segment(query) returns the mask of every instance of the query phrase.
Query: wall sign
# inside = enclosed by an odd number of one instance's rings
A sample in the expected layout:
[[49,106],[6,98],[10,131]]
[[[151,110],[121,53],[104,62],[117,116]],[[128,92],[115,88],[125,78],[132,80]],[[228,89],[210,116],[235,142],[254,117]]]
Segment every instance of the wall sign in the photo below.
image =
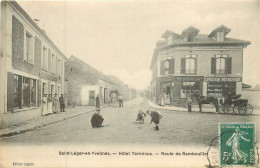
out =
[[206,76],[205,81],[210,82],[242,82],[242,78],[240,77],[207,77]]
[[160,78],[160,82],[166,82],[177,81],[186,82],[190,82],[203,81],[204,79],[204,77],[202,76],[171,76],[167,77],[162,77]]

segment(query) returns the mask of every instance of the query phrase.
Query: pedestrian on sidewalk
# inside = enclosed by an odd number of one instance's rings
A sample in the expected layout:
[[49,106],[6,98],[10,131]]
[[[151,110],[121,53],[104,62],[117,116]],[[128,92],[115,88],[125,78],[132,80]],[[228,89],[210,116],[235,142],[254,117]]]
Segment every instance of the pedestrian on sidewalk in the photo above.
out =
[[99,94],[97,94],[96,99],[96,108],[100,108],[100,101]]
[[47,103],[47,94],[44,94],[42,98],[42,116],[43,116],[48,114]]
[[189,96],[187,101],[188,111],[188,112],[192,112],[192,98],[193,97]]
[[53,114],[53,110],[52,103],[53,103],[52,96],[50,93],[47,101],[48,101],[48,115],[51,114]]
[[142,121],[140,122],[144,123],[144,119],[146,116],[146,115],[142,110],[138,110],[140,111],[138,112],[136,121]]
[[92,115],[91,122],[92,127],[95,128],[101,127],[104,120],[104,119],[100,114],[100,110],[101,112],[100,108],[96,108],[96,112]]
[[59,109],[59,103],[57,95],[57,93],[55,93],[53,99],[53,111],[54,113],[58,113]]
[[119,95],[118,97],[119,103],[119,107],[123,107],[123,99],[122,95]]
[[59,99],[60,104],[60,108],[61,112],[65,112],[65,103],[64,98],[62,93],[61,96]]
[[156,131],[160,129],[159,128],[158,125],[160,120],[162,117],[162,116],[159,111],[153,111],[147,110],[147,112],[146,113],[151,116],[151,120],[150,125],[153,121],[155,124],[155,128],[154,128]]

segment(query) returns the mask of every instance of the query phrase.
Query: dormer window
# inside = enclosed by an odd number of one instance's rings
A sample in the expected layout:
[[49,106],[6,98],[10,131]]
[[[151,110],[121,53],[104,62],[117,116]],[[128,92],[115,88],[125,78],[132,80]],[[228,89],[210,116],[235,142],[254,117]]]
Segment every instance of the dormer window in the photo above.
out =
[[169,36],[167,39],[167,45],[173,44],[172,43],[172,36]]
[[194,36],[195,38],[194,34],[187,34],[187,42],[190,42],[194,41]]
[[184,39],[188,42],[190,42],[194,41],[196,36],[199,32],[200,31],[196,28],[192,26],[189,27],[184,30],[183,30],[182,34],[181,34]]
[[221,32],[217,32],[217,39],[216,37],[217,41],[224,41],[224,32],[223,31]]

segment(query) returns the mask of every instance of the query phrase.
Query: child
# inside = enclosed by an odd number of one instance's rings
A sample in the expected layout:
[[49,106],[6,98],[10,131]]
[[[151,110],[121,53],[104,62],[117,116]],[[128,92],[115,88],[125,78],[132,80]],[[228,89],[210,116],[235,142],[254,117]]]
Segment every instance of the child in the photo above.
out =
[[153,121],[154,122],[156,127],[154,128],[156,131],[159,130],[158,123],[159,125],[159,121],[162,117],[163,116],[159,113],[161,112],[155,111],[146,110],[148,111],[146,113],[151,116],[151,120],[150,125]]
[[104,119],[100,114],[100,110],[101,112],[100,108],[97,108],[96,111],[96,113],[94,113],[91,119],[91,124],[93,128],[97,127],[101,127]]
[[136,121],[142,121],[142,123],[144,123],[144,119],[146,116],[146,114],[141,110],[139,110]]

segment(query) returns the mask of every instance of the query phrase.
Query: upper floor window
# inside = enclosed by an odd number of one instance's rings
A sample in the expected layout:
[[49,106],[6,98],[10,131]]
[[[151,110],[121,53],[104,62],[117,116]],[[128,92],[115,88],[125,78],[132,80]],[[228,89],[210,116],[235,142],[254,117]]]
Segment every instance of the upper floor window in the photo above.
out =
[[167,39],[167,45],[172,44],[172,36],[169,36]]
[[175,59],[173,58],[171,59],[169,59],[161,61],[160,75],[163,75],[174,74],[174,67],[175,69],[174,61]]
[[33,50],[33,37],[30,33],[26,31],[25,36],[26,36],[25,39],[25,51],[24,60],[28,62],[33,64],[34,63]]
[[232,62],[232,58],[227,56],[228,55],[224,55],[220,54],[222,55],[216,55],[216,56],[212,58],[211,63],[211,73],[214,74],[231,74],[231,68]]
[[188,35],[187,33],[187,41],[190,42],[194,41],[195,35],[193,33],[189,33]]
[[223,31],[221,32],[217,32],[217,41],[224,41],[224,32]]
[[195,74],[196,68],[196,55],[186,55],[184,59],[183,57],[181,64],[182,64],[181,67],[182,65],[181,69],[182,67],[182,73],[193,74]]
[[55,74],[56,72],[56,58],[55,54],[52,54],[52,67],[51,65],[52,69],[51,72]]
[[43,51],[42,54],[43,52],[42,57],[42,67],[43,69],[48,70],[48,51],[46,47],[44,45],[43,47]]

